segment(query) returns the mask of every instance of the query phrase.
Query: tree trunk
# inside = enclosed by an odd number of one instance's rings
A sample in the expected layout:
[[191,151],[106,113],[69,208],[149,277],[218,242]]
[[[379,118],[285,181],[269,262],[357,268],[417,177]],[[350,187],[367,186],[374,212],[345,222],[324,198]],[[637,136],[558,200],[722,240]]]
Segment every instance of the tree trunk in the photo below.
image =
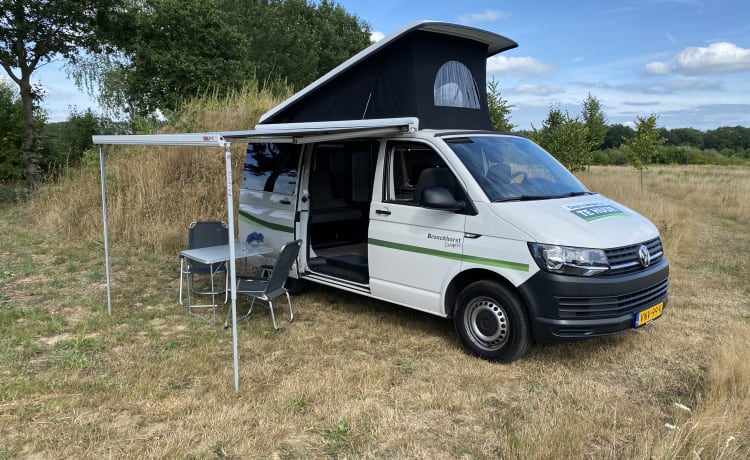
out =
[[39,154],[37,148],[37,140],[36,129],[34,121],[34,95],[32,86],[30,82],[31,72],[24,72],[22,68],[21,80],[18,83],[22,103],[25,134],[25,139],[23,149],[26,168],[26,181],[31,185],[36,179],[38,171]]

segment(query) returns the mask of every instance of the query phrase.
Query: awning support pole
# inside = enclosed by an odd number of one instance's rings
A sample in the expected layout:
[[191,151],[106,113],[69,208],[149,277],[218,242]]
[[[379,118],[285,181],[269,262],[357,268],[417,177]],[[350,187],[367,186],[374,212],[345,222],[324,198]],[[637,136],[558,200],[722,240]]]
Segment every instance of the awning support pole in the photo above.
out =
[[103,223],[104,246],[105,254],[105,267],[106,275],[107,297],[107,312],[110,317],[112,313],[111,300],[111,286],[110,271],[109,252],[108,229],[108,220],[107,213],[106,192],[105,169],[104,150],[103,145],[99,145],[101,193],[102,201]]
[[239,392],[238,348],[238,342],[236,302],[237,297],[236,288],[236,272],[235,249],[233,242],[235,237],[235,228],[233,204],[233,191],[232,168],[230,142],[225,142],[225,157],[227,198],[227,205],[229,240],[229,261],[230,269],[229,273],[230,279],[231,299],[232,321],[233,357],[234,379],[235,391]]

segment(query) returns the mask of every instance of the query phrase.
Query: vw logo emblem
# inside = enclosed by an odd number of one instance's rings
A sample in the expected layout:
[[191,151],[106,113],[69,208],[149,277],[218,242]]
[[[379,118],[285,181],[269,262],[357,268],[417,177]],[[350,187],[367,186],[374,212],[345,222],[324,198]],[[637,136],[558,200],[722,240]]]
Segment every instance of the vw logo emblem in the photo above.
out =
[[641,245],[639,248],[638,253],[639,261],[641,265],[645,268],[649,266],[651,262],[651,258],[650,253],[648,249],[645,245]]

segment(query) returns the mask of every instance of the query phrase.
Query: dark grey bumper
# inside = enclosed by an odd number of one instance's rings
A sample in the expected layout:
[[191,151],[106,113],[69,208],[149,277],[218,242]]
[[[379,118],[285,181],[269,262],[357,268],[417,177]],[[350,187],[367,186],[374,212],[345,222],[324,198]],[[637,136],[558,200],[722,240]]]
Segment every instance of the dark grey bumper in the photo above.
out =
[[667,303],[669,265],[665,257],[654,265],[640,272],[620,276],[602,277],[579,277],[558,275],[540,271],[518,288],[528,306],[535,340],[549,342],[573,340],[615,334],[635,327],[635,316],[641,311],[662,302]]

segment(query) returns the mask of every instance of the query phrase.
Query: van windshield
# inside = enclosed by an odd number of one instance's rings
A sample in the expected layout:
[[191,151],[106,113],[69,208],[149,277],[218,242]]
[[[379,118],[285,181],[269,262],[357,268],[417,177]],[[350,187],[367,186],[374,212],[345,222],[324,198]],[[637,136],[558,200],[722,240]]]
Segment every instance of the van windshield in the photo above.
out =
[[530,140],[521,137],[498,135],[471,135],[444,139],[463,163],[491,201],[495,202],[552,199],[589,194],[588,190],[563,166],[548,153]]

